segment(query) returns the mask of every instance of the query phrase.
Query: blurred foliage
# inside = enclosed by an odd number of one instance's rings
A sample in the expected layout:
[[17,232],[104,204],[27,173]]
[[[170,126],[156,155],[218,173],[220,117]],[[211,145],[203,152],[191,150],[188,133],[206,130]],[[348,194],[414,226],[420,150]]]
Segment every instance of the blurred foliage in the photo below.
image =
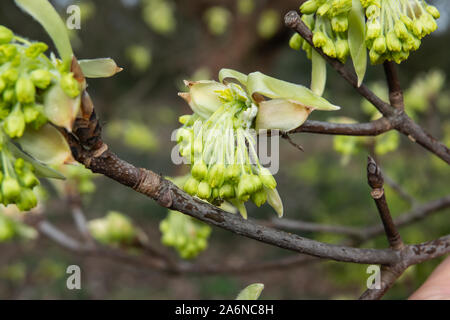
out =
[[161,240],[164,245],[174,247],[183,259],[191,259],[195,257],[207,248],[208,240],[211,230],[209,226],[197,220],[179,212],[170,210],[167,216],[160,224],[160,229],[162,234],[162,238]]
[[137,235],[137,231],[129,218],[121,213],[114,211],[110,211],[105,217],[89,221],[88,227],[93,237],[98,241],[104,244],[113,246],[130,245],[136,241]]
[[[74,2],[82,6],[82,30],[74,30],[77,56],[81,58],[113,57],[124,70],[111,80],[89,80],[89,91],[96,105],[96,111],[104,123],[105,139],[112,150],[128,161],[162,174],[177,176],[185,174],[185,167],[172,165],[170,154],[175,143],[170,141],[172,131],[177,125],[177,117],[189,109],[175,93],[185,89],[182,80],[211,79],[221,67],[229,67],[248,72],[258,70],[285,80],[306,85],[310,80],[310,61],[289,49],[287,42],[292,32],[281,26],[284,12],[298,9],[298,1],[233,0],[229,1],[124,0],[118,1],[80,0]],[[165,275],[146,269],[142,272],[135,272],[124,266],[94,257],[88,258],[71,255],[48,241],[39,240],[24,242],[10,241],[0,244],[0,298],[136,298],[231,299],[248,283],[265,283],[264,297],[268,299],[355,298],[363,291],[367,279],[366,266],[331,262],[303,266],[295,269],[238,276],[181,276]],[[281,169],[277,176],[287,218],[337,225],[364,226],[380,222],[364,175],[368,152],[376,152],[383,171],[422,203],[450,193],[450,170],[447,164],[396,133],[390,132],[377,138],[353,138],[303,134],[292,137],[306,149],[301,154],[286,142],[280,142]],[[450,4],[446,1],[434,1],[444,17],[438,20],[440,31],[428,37],[408,61],[399,66],[407,112],[433,135],[450,145],[450,94],[445,77],[450,71],[447,49],[450,45],[450,33],[448,27]],[[170,216],[167,211],[145,197],[103,177],[95,179],[96,189],[92,189],[93,177],[82,169],[67,167],[79,172],[75,174],[65,172],[68,184],[91,180],[78,191],[90,191],[92,201],[83,202],[88,219],[98,224],[105,243],[122,246],[133,241],[137,225],[148,233],[154,243],[160,243],[159,224]],[[197,257],[196,263],[236,263],[266,261],[284,257],[290,253],[216,229],[208,241],[209,249]],[[380,117],[372,106],[364,101],[334,72],[329,72],[326,98],[343,107],[336,121],[366,122]],[[399,230],[406,243],[425,241],[450,233],[447,210],[430,216],[427,220]],[[30,38],[49,42],[44,33],[9,1],[0,1],[0,18],[5,25]],[[439,261],[435,260],[411,268],[391,290],[387,298],[404,299],[425,280]],[[71,218],[51,187],[43,182],[46,192],[47,218],[69,233],[76,233]],[[66,290],[64,268],[73,263],[82,265],[86,286],[78,292]],[[228,12],[225,30],[220,36],[212,36],[205,13],[213,7],[222,7]],[[387,102],[388,98],[382,68],[374,67],[367,71],[365,82]],[[410,205],[386,185],[386,193],[392,213],[396,216],[410,209]],[[300,235],[332,243],[342,242],[343,236],[310,233]],[[249,207],[249,215],[264,219],[272,216],[269,207]],[[384,248],[388,245],[383,235],[362,246]],[[61,15],[66,16],[67,0],[54,0]],[[125,213],[113,219],[100,215],[113,209]],[[316,114],[313,120],[327,120],[325,115]],[[198,222],[190,219],[185,225]],[[183,219],[191,218],[175,213]]]

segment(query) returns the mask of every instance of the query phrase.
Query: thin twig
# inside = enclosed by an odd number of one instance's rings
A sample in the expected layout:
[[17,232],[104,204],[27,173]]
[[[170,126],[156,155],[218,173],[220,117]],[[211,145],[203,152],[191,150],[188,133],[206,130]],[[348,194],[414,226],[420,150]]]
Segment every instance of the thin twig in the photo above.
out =
[[404,245],[400,235],[395,225],[389,210],[387,203],[383,186],[384,180],[379,166],[375,163],[374,159],[369,156],[368,158],[367,173],[368,182],[371,188],[372,188],[371,195],[375,202],[387,236],[388,241],[390,245],[394,250],[398,250],[403,249]]

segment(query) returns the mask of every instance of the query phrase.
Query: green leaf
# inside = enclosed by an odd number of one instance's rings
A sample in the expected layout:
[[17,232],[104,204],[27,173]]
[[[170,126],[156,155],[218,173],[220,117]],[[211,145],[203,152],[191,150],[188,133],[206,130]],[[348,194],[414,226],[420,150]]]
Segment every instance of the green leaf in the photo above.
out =
[[321,97],[324,91],[327,77],[326,62],[320,54],[316,50],[312,50],[312,65],[311,84],[311,88],[312,92]]
[[219,81],[223,83],[228,79],[234,79],[236,80],[245,86],[247,85],[247,75],[244,74],[240,72],[230,69],[223,68],[225,69],[221,69],[219,73]]
[[23,10],[30,15],[41,24],[52,39],[58,51],[60,56],[63,61],[70,61],[73,55],[73,51],[70,42],[66,26],[50,2],[46,0],[15,0],[16,4]]
[[358,88],[362,83],[366,72],[367,66],[367,51],[365,43],[365,17],[363,8],[359,0],[353,0],[352,8],[348,16],[348,36],[349,48],[353,63],[358,79]]
[[260,283],[256,283],[248,286],[241,291],[237,297],[236,300],[258,300],[259,297],[264,288],[264,284]]
[[68,96],[59,85],[54,85],[51,89],[46,92],[44,96],[44,112],[47,118],[54,124],[65,128],[71,132],[73,123],[79,111],[81,100],[80,96],[73,99]]
[[78,61],[85,77],[90,78],[105,78],[110,77],[122,71],[123,69],[117,66],[114,60],[110,58],[101,58],[97,59],[86,59]]
[[26,161],[31,163],[35,169],[36,173],[39,177],[65,180],[65,178],[62,174],[55,170],[45,165],[33,158],[18,147],[10,140],[8,138],[7,143],[7,147],[12,153],[15,157],[24,159]]
[[70,148],[64,136],[53,126],[47,123],[39,129],[35,130],[29,127],[24,133],[23,136],[16,140],[17,142],[26,153],[31,155],[35,159],[42,163],[50,165],[61,165],[61,164],[74,162]]
[[339,110],[339,107],[332,104],[325,99],[316,95],[309,89],[303,86],[291,83],[267,76],[259,72],[255,72],[248,75],[247,89],[254,99],[258,94],[273,99],[280,99],[291,100],[312,109],[322,110],[326,111]]

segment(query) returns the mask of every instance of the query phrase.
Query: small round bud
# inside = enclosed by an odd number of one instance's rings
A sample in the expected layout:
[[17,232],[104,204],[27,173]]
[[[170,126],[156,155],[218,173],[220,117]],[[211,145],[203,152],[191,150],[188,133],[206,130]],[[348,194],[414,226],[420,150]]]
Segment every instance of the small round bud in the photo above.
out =
[[19,74],[17,69],[14,68],[10,68],[3,72],[2,77],[8,85],[9,84],[13,84],[18,80]]
[[22,136],[25,129],[25,120],[19,104],[16,104],[12,111],[6,118],[4,121],[3,126],[4,131],[8,134],[11,138],[20,137]]
[[381,33],[381,26],[379,21],[377,20],[369,20],[367,24],[366,37],[367,40],[374,39],[378,37]]
[[319,2],[315,0],[311,0],[303,3],[300,7],[300,12],[304,14],[305,15],[307,15],[315,13],[319,7]]
[[182,124],[186,124],[191,118],[191,116],[189,115],[184,115],[179,117],[179,122]]
[[380,8],[378,6],[374,5],[370,5],[366,10],[366,15],[368,19],[373,19],[379,16],[380,12]]
[[326,44],[322,47],[324,53],[330,57],[332,58],[336,58],[336,49],[334,43],[331,39],[327,38]]
[[376,64],[380,63],[381,55],[377,53],[374,49],[373,47],[369,52],[369,56],[372,64]]
[[183,187],[186,192],[191,195],[195,195],[197,194],[197,190],[199,185],[199,181],[192,177],[190,177],[186,182]]
[[13,32],[9,29],[3,26],[0,26],[0,44],[10,43],[14,36]]
[[241,173],[240,168],[238,164],[232,164],[228,166],[227,167],[225,171],[225,180],[228,181],[235,183],[236,183],[239,181],[240,173]]
[[208,181],[210,185],[212,188],[219,187],[223,184],[224,180],[225,166],[221,163],[217,163],[212,166],[212,167],[208,172]]
[[316,13],[319,15],[324,16],[332,7],[332,6],[331,2],[327,2],[323,4],[318,8]]
[[32,122],[37,119],[40,113],[37,107],[34,106],[36,105],[28,104],[23,106],[23,111],[25,122],[28,123]]
[[338,32],[345,32],[348,28],[348,20],[346,16],[344,15],[339,15],[337,16],[336,16],[331,19],[331,23],[333,31]]
[[289,45],[292,49],[297,50],[297,51],[301,49],[302,45],[303,39],[298,33],[296,33],[290,38]]
[[220,198],[225,199],[230,199],[234,197],[235,195],[234,187],[230,184],[227,184],[227,183],[223,185],[222,186],[219,191],[219,194]]
[[33,103],[35,100],[35,96],[36,92],[34,84],[33,84],[32,80],[26,77],[21,77],[16,83],[15,87],[17,100],[22,103]]
[[17,206],[21,211],[28,211],[37,206],[37,198],[33,191],[30,189],[23,189],[21,192]]
[[341,62],[345,62],[346,59],[349,53],[349,48],[348,41],[346,40],[341,39],[337,41],[336,46],[336,53],[337,57]]
[[13,203],[19,198],[21,191],[20,185],[19,184],[16,179],[15,179],[11,177],[7,176],[3,181],[1,186],[2,192],[4,198],[3,199],[5,204]]
[[319,31],[317,32],[315,32],[313,36],[313,42],[314,46],[319,48],[323,46],[327,43],[327,38],[323,32]]
[[397,37],[394,30],[391,30],[387,35],[386,40],[387,48],[391,51],[397,52],[402,50],[402,44],[401,42]]
[[404,40],[408,38],[409,34],[408,29],[407,31],[406,25],[400,20],[396,22],[394,28],[395,33],[398,38]]
[[199,182],[197,194],[200,198],[205,199],[209,199],[211,195],[211,189],[209,185],[206,181]]
[[265,203],[267,199],[267,194],[265,190],[263,189],[259,191],[252,194],[251,197],[252,201],[256,204],[255,205],[259,207]]
[[420,38],[422,36],[423,26],[422,21],[421,23],[420,19],[415,19],[413,23],[412,30],[415,36]]
[[48,47],[45,43],[39,42],[35,42],[37,43],[34,43],[25,50],[25,55],[30,58],[33,59],[37,58],[40,54],[45,52],[48,48]]
[[441,18],[440,17],[440,13],[438,9],[435,6],[429,5],[426,8],[427,12],[435,19]]
[[52,75],[49,71],[42,69],[38,69],[40,70],[36,70],[31,73],[31,79],[35,86],[41,89],[46,89],[50,84],[52,79]]
[[386,51],[386,40],[384,36],[377,37],[373,44],[373,49],[380,55],[385,53]]
[[207,176],[208,172],[207,166],[206,165],[202,159],[196,161],[192,167],[191,172],[192,176],[198,180],[202,180]]
[[64,74],[61,78],[60,85],[63,90],[69,97],[73,98],[77,97],[80,93],[80,90],[78,81],[74,78],[72,73]]

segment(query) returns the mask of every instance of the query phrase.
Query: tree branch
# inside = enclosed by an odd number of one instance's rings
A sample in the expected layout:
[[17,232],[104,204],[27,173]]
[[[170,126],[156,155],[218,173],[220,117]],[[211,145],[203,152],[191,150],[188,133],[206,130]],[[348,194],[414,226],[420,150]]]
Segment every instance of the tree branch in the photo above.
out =
[[371,188],[372,188],[371,195],[375,202],[387,236],[388,241],[390,245],[394,250],[398,250],[403,249],[404,245],[400,235],[395,225],[389,210],[385,196],[384,187],[383,189],[384,180],[379,166],[375,163],[374,159],[369,156],[368,158],[367,173],[368,182]]
[[389,120],[383,117],[377,120],[371,122],[365,123],[348,124],[340,123],[334,123],[324,122],[320,121],[308,120],[299,127],[288,132],[289,134],[294,133],[298,133],[303,132],[321,134],[341,135],[356,136],[376,136],[391,130],[393,129],[393,127]]
[[302,20],[298,13],[294,11],[290,11],[285,16],[285,25],[300,34],[331,66],[365,98],[375,106],[391,124],[397,130],[410,138],[411,141],[416,142],[423,147],[436,155],[449,164],[450,164],[450,149],[446,146],[427,133],[408,116],[401,107],[402,99],[401,91],[395,71],[390,65],[386,66],[387,74],[389,79],[391,92],[390,96],[397,107],[392,106],[381,99],[363,84],[358,88],[357,77],[355,73],[348,70],[342,63],[335,59],[329,57],[319,48],[314,47],[312,40],[312,33]]

